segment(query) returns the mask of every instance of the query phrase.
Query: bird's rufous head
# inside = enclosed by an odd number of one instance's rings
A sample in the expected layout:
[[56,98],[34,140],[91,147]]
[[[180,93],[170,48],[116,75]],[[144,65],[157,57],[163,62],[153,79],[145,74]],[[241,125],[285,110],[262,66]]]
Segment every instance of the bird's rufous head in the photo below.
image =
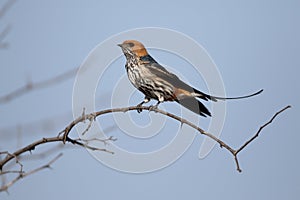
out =
[[148,55],[148,53],[144,46],[141,42],[134,40],[127,40],[122,43],[123,44],[118,44],[122,49],[122,50],[125,55],[127,54],[134,55],[140,57]]

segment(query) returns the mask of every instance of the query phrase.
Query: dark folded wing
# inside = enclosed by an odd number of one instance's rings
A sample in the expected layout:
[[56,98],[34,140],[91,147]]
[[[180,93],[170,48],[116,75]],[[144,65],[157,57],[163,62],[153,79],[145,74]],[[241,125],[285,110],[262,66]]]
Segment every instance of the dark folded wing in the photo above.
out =
[[156,62],[154,63],[150,63],[146,65],[150,72],[153,74],[166,81],[173,85],[174,87],[182,89],[187,91],[196,93],[200,95],[199,98],[201,98],[205,100],[209,100],[207,99],[214,100],[210,96],[192,87],[182,81],[174,74],[170,72],[162,66]]
[[162,66],[160,64],[156,63],[152,63],[148,65],[146,65],[150,72],[155,75],[169,82],[175,87],[176,87],[188,90],[189,91],[193,91],[193,89],[185,83],[179,79],[176,75],[170,72]]

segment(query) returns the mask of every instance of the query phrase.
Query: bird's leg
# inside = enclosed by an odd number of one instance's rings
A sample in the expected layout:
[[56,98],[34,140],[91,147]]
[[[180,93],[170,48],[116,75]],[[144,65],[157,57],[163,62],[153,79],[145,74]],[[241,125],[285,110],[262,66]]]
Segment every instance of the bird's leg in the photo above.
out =
[[163,102],[164,100],[163,96],[162,98],[161,96],[158,100],[158,101],[155,105],[151,105],[149,111],[157,109],[159,104]]
[[149,111],[155,111],[155,109],[157,109],[159,104],[162,102],[159,101],[154,105],[149,106]]
[[150,100],[151,99],[145,96],[144,100],[136,106],[138,107],[137,111],[138,113],[142,112],[142,109],[141,108],[143,104],[149,102]]

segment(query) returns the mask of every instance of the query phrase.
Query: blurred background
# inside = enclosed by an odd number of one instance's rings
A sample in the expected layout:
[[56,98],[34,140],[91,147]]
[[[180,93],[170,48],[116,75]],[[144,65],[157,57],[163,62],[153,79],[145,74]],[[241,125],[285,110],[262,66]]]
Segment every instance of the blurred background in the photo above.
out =
[[[264,129],[260,137],[245,149],[239,156],[243,173],[237,173],[231,154],[216,146],[206,159],[198,160],[199,147],[203,140],[203,136],[197,136],[194,142],[181,158],[168,167],[152,173],[142,174],[131,174],[119,172],[105,166],[92,157],[85,149],[71,145],[47,144],[30,153],[26,153],[23,158],[24,170],[28,171],[46,163],[62,151],[64,156],[52,164],[52,170],[44,170],[21,180],[9,188],[9,196],[4,192],[0,193],[0,199],[50,199],[61,198],[80,199],[84,198],[121,199],[160,199],[164,198],[181,199],[207,198],[212,199],[299,199],[300,160],[297,150],[297,145],[300,140],[298,118],[300,96],[298,78],[300,62],[299,58],[300,46],[300,2],[295,0],[283,1],[175,1],[171,2],[151,1],[147,2],[135,1],[114,2],[65,0],[65,1],[14,1],[0,0],[0,64],[1,68],[0,81],[0,151],[13,151],[43,137],[56,136],[72,119],[72,93],[76,69],[95,46],[112,35],[134,28],[151,27],[161,27],[176,30],[191,37],[205,48],[216,64],[222,76],[228,96],[236,96],[262,88],[266,90],[259,96],[248,100],[228,102],[225,123],[221,138],[234,147],[238,147],[255,133],[276,111],[290,104],[292,108],[278,117],[271,125]],[[175,59],[170,60],[164,52],[150,51],[154,58],[183,73],[195,87],[207,92],[204,82],[187,70],[182,71]],[[21,87],[57,77],[61,77],[46,85],[13,99],[7,100],[3,97]],[[97,91],[98,109],[110,108],[111,99],[106,92]],[[113,121],[107,129],[111,135],[117,138],[117,142],[126,146],[121,132],[114,129]],[[113,64],[120,64],[120,71],[110,73],[124,74],[124,57]],[[135,105],[144,97],[138,93],[130,102]],[[167,131],[162,133],[164,143],[173,136]],[[9,181],[13,176],[1,177],[1,184]],[[142,146],[146,144],[155,146],[152,141],[142,140]],[[203,119],[205,128],[210,119]],[[140,115],[146,119],[148,112],[144,112]],[[178,107],[174,104],[167,104],[166,107],[173,106]],[[146,122],[139,120],[141,124]]]

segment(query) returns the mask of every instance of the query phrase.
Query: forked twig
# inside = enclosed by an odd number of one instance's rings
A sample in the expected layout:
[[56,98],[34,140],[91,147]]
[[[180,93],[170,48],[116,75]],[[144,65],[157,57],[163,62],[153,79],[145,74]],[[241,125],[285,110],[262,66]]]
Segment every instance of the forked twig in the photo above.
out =
[[[111,113],[121,112],[125,112],[142,109],[143,110],[153,111],[169,117],[181,123],[181,124],[185,124],[193,128],[203,135],[208,137],[219,143],[220,147],[223,147],[230,152],[233,156],[237,167],[237,171],[241,172],[242,171],[240,167],[237,155],[247,146],[251,143],[258,137],[260,133],[267,125],[271,124],[276,117],[280,114],[292,106],[287,106],[276,113],[273,116],[270,120],[259,128],[255,135],[248,140],[242,145],[238,149],[234,149],[229,145],[222,140],[218,138],[212,134],[205,131],[199,127],[189,121],[185,119],[168,112],[155,108],[151,106],[147,107],[143,106],[142,107],[137,106],[133,106],[129,107],[108,109],[87,114],[84,113],[79,117],[73,121],[62,131],[55,137],[43,138],[28,145],[14,152],[15,153],[1,152],[6,155],[0,162],[0,172],[6,164],[10,161],[14,159],[18,162],[18,156],[26,152],[34,150],[38,146],[47,143],[58,142],[67,143],[67,142],[96,151],[102,151],[114,154],[112,152],[106,149],[98,148],[93,146],[89,146],[87,140],[79,139],[73,139],[69,137],[70,131],[78,124],[85,121],[88,118],[90,122],[94,120],[99,116]],[[100,139],[97,141],[102,141],[105,143],[109,140],[113,141],[116,139],[110,137],[106,139]],[[39,171],[44,168],[49,168],[51,163],[50,164],[37,168],[34,172]],[[17,181],[15,179],[9,183],[7,188],[2,189],[1,191],[6,191],[8,187],[13,184]],[[20,178],[24,177],[24,173],[21,173]],[[26,176],[33,173],[26,173],[25,174]],[[22,171],[22,164],[20,163],[21,168],[20,172]],[[88,125],[87,132],[90,126]]]
[[4,185],[0,187],[0,192],[6,191],[6,193],[9,187],[10,187],[18,181],[23,178],[25,178],[25,177],[38,172],[44,169],[51,168],[51,165],[60,158],[63,154],[61,153],[56,156],[56,157],[51,160],[46,164],[39,167],[28,172],[20,171],[13,171],[10,173],[18,173],[18,176],[9,182]]

